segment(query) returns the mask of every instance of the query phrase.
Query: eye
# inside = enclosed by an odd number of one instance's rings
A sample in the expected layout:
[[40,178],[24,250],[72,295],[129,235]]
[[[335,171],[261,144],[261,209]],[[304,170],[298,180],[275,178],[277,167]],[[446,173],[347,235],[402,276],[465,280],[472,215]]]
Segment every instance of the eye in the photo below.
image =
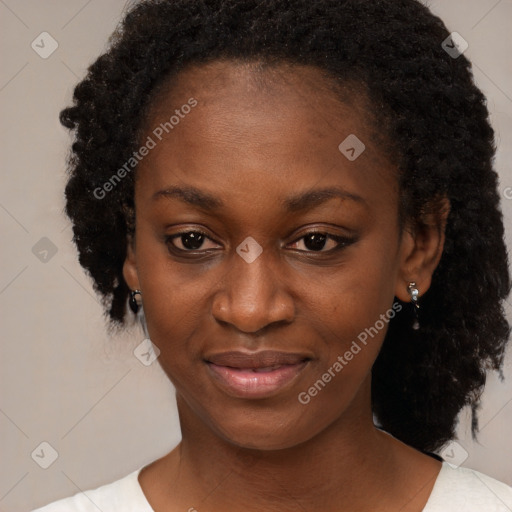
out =
[[202,247],[206,240],[212,241],[204,232],[194,230],[189,230],[166,237],[166,243],[179,252],[188,252],[208,249],[208,247]]
[[296,240],[292,245],[298,245],[302,242],[307,251],[312,252],[330,252],[339,250],[355,242],[356,240],[352,238],[348,238],[323,232],[313,231]]
[[[299,249],[300,252],[306,251],[311,252],[330,252],[339,250],[355,242],[355,238],[349,238],[318,231],[313,231],[304,235],[291,244],[295,249]],[[206,247],[204,246],[207,241],[214,242],[204,232],[196,230],[190,230],[175,234],[166,237],[166,243],[171,251],[181,252],[205,251],[216,247]],[[302,242],[305,248],[304,250],[299,247]]]

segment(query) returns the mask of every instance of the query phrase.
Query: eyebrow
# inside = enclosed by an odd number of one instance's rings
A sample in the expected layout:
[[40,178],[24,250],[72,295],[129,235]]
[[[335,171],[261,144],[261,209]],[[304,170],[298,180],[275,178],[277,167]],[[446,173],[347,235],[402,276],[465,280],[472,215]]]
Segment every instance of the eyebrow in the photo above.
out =
[[[329,188],[314,189],[291,196],[283,200],[281,204],[286,211],[291,213],[311,209],[333,198],[340,198],[343,200],[352,200],[362,204],[366,204],[363,198],[347,191],[339,187],[327,187]],[[176,198],[186,203],[210,212],[218,210],[225,206],[224,202],[220,199],[193,186],[172,186],[157,192],[151,197],[154,201],[164,198],[171,199]]]

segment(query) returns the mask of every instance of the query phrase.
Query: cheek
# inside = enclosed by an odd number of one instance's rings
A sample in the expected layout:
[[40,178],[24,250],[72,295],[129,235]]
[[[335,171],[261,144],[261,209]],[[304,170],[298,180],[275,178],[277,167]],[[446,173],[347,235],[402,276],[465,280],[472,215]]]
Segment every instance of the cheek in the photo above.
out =
[[400,312],[401,306],[393,304],[393,289],[389,283],[391,269],[384,266],[372,268],[361,264],[361,272],[354,271],[332,285],[336,287],[329,293],[319,294],[315,303],[316,313],[309,316],[309,321],[324,345],[319,352],[320,358],[311,378],[300,388],[297,398],[301,408],[300,421],[304,430],[314,435],[343,415],[350,415],[352,409],[357,415],[368,405],[360,393],[363,385],[367,380],[381,347],[390,322]]
[[[144,311],[151,341],[161,350],[160,362],[170,361],[177,368],[184,365],[186,361],[198,356],[194,349],[198,337],[195,332],[201,332],[201,323],[206,321],[203,305],[214,284],[212,276],[208,272],[200,271],[200,265],[183,265],[171,260],[165,245],[142,228],[137,240],[137,271],[143,295]],[[193,340],[193,345],[188,341]]]
[[[311,282],[303,291],[309,298],[310,309],[305,320],[316,334],[318,338],[320,359],[316,374],[318,385],[308,393],[309,388],[303,390],[308,394],[304,399],[315,398],[319,407],[317,413],[322,414],[322,403],[326,408],[330,400],[343,404],[349,401],[371,369],[381,347],[390,322],[401,311],[401,305],[393,303],[397,272],[395,253],[396,249],[393,239],[378,236],[364,240],[345,266],[332,273],[330,280],[324,280],[322,284]],[[320,396],[318,401],[315,392]],[[324,389],[322,382],[326,383]]]
[[340,268],[329,269],[320,280],[312,280],[306,283],[301,292],[303,296],[308,297],[308,306],[311,310],[310,320],[320,326],[324,325],[329,327],[332,337],[345,340],[355,339],[359,333],[372,326],[392,306],[398,271],[394,241],[375,236],[363,239]]

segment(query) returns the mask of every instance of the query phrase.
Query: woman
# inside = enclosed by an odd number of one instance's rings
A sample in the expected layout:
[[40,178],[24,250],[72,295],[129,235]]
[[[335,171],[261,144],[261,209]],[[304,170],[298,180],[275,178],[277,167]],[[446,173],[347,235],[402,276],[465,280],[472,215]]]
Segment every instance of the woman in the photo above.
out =
[[488,369],[500,370],[509,331],[501,305],[511,288],[493,163],[493,137],[483,96],[472,81],[469,63],[442,22],[415,0],[166,0],[136,3],[113,36],[109,50],[90,67],[88,75],[75,89],[74,105],[61,113],[61,122],[76,133],[65,198],[82,264],[92,277],[114,325],[125,326],[132,311],[140,317],[162,367],[175,386],[183,440],[172,452],[121,480],[38,509],[45,512],[82,510],[201,511],[450,511],[511,510],[512,488],[475,471],[452,467],[435,453],[453,438],[458,412],[466,405],[473,407],[473,431],[477,432],[476,409]]

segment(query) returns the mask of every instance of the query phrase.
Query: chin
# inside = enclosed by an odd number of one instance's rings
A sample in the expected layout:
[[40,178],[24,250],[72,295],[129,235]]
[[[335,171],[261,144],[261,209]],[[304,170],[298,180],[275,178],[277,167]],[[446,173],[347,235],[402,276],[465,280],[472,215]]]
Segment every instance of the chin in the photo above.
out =
[[[278,413],[264,414],[264,412],[247,414],[240,410],[237,418],[230,417],[229,414],[224,414],[222,418],[212,418],[210,427],[220,438],[243,449],[268,451],[273,450],[282,450],[294,447],[311,439],[323,430],[316,417],[312,419],[312,424],[308,426],[305,422],[303,417],[296,417],[292,414]],[[226,421],[227,417],[232,421]]]
[[304,439],[300,439],[290,438],[290,436],[277,437],[269,433],[256,433],[237,434],[229,435],[229,433],[224,433],[223,438],[226,441],[238,447],[249,450],[266,451],[272,451],[290,449],[308,440],[307,437]]

